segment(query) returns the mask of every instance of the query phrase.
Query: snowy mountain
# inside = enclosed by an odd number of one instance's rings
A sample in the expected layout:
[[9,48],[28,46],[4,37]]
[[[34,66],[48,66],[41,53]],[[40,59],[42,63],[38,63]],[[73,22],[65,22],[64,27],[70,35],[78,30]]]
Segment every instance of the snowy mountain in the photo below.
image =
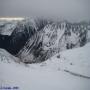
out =
[[[6,41],[8,41],[8,45],[7,47],[3,47],[3,46],[4,45],[0,45],[9,52],[15,56],[17,56],[20,60],[21,61],[25,63],[29,63],[40,62],[44,61],[51,57],[57,53],[58,53],[64,50],[69,49],[70,49],[83,46],[87,43],[87,38],[88,36],[87,31],[88,33],[87,23],[70,23],[66,21],[61,21],[59,22],[51,20],[44,19],[38,18],[32,19],[34,18],[28,18],[21,21],[22,22],[17,22],[17,23],[13,29],[9,26],[10,29],[9,30],[6,26],[4,27],[8,29],[0,30],[5,32],[7,32],[3,30],[11,31],[12,30],[9,37],[7,38],[8,37],[4,38],[1,34],[1,42],[5,44],[5,45],[7,44]],[[3,42],[3,37],[4,39],[4,41]]]
[[[25,20],[18,22],[15,24],[4,24],[5,22],[1,24],[0,25],[0,53],[0,89],[11,88],[12,90],[16,88],[16,89],[23,90],[90,90],[90,69],[89,71],[90,65],[90,54],[89,56],[90,50],[90,30],[89,26],[85,23],[70,23],[66,21],[58,22],[49,20],[35,19],[25,19]],[[12,28],[10,25],[15,25],[12,30]],[[11,53],[14,51],[15,54]],[[5,46],[6,47],[8,48],[6,50]],[[7,43],[8,41],[8,45],[7,47]],[[41,63],[36,63],[39,62]],[[29,64],[24,64],[27,63]]]

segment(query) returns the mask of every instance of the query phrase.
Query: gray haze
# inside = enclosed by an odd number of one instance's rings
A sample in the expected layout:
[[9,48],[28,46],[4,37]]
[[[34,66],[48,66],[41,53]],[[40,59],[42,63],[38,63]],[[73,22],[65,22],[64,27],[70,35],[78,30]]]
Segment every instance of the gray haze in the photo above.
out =
[[77,21],[86,20],[90,20],[90,0],[0,0],[0,15],[1,17],[6,16],[25,16],[23,17],[32,16],[37,16],[52,17],[58,19],[58,18],[62,20],[63,19],[65,19],[71,21]]

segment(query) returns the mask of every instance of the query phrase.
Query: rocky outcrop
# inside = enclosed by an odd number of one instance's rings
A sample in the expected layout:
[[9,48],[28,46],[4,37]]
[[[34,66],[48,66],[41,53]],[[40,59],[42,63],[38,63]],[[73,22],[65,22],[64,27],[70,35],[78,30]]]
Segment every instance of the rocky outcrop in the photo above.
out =
[[49,58],[59,52],[63,50],[69,49],[77,47],[82,46],[86,43],[87,39],[87,30],[83,28],[82,29],[80,25],[79,27],[74,25],[74,24],[71,25],[70,23],[62,22],[58,23],[54,23],[46,25],[41,31],[39,31],[36,33],[28,40],[23,48],[24,49],[21,49],[17,56],[22,59],[20,60],[26,63],[39,62],[40,62],[45,60]]

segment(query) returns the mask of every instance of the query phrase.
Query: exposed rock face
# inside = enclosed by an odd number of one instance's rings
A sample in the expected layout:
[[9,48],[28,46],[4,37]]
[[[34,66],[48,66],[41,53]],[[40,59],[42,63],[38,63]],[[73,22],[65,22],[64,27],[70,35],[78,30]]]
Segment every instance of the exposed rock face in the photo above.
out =
[[33,19],[29,20],[26,20],[20,23],[18,23],[16,27],[12,33],[10,37],[9,44],[9,49],[8,51],[14,55],[15,55],[20,58],[22,62],[29,63],[40,62],[45,60],[49,58],[59,52],[66,49],[69,49],[85,45],[85,44],[87,40],[87,27],[84,25],[79,23],[75,24],[77,23],[72,24],[67,22],[53,22],[45,20],[37,19]]
[[[9,43],[10,37],[7,35],[1,35],[0,33],[0,48],[3,48],[7,50]],[[6,46],[6,44],[7,44],[7,45]]]

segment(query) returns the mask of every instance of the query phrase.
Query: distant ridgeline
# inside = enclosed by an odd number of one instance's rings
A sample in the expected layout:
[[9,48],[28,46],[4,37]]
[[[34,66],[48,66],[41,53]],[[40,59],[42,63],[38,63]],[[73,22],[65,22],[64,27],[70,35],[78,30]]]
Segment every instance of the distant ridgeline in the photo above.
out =
[[[50,20],[36,18],[34,19],[27,19],[20,21],[16,23],[15,22],[9,25],[5,23],[4,22],[1,26],[0,24],[0,48],[6,49],[9,52],[19,58],[20,58],[21,61],[25,63],[34,63],[41,62],[46,60],[57,53],[58,53],[63,50],[70,49],[83,46],[86,44],[87,40],[87,33],[90,28],[90,24],[84,23],[85,22],[77,23],[70,23],[66,21],[58,22]],[[7,35],[3,34],[5,35],[2,34],[6,32],[7,28],[9,33],[10,32],[11,33]]]

